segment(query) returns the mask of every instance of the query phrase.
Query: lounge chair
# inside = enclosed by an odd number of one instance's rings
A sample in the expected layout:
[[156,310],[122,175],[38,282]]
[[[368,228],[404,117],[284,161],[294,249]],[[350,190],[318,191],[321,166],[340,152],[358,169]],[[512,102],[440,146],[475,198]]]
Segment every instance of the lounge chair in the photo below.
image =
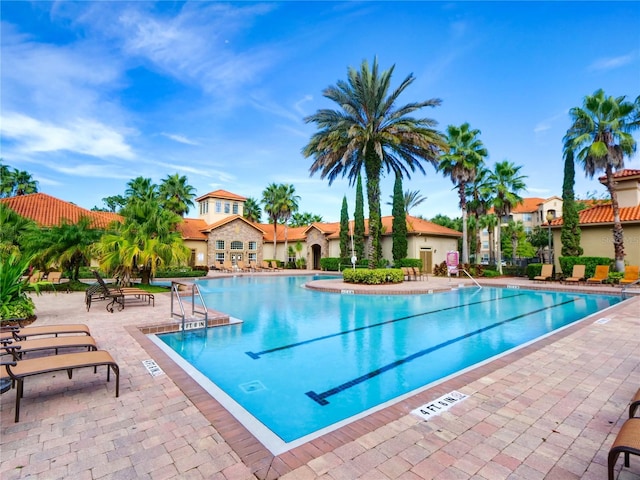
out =
[[252,270],[258,272],[262,270],[262,268],[258,266],[256,262],[254,261],[250,261],[249,266],[251,269]]
[[630,418],[625,421],[618,433],[608,454],[608,480],[614,480],[614,470],[615,464],[620,454],[624,452],[624,466],[629,468],[629,458],[630,454],[636,455],[640,455],[640,418]]
[[425,276],[426,275],[422,273],[420,267],[412,267],[413,269],[414,275],[417,281],[418,279],[423,280]]
[[239,269],[244,272],[247,272],[251,270],[247,265],[245,265],[244,261],[238,259],[237,264],[238,269]]
[[542,264],[541,274],[537,276],[534,276],[533,280],[536,281],[550,281],[553,275],[553,265],[551,264]]
[[640,407],[640,390],[639,388],[633,399],[631,400],[629,410],[629,418],[631,418],[635,417],[636,410],[637,411]]
[[265,260],[263,260],[262,263],[262,268],[263,270],[267,270],[272,271],[273,269],[269,263]]
[[14,341],[11,339],[1,341],[6,346],[18,347],[15,353],[20,359],[26,353],[38,351],[54,350],[56,356],[60,349],[75,348],[86,348],[88,351],[97,350],[95,339],[91,336],[85,335],[80,336],[76,335],[72,336],[39,338],[30,340]]
[[406,277],[406,280],[409,281],[413,279],[414,281],[416,278],[413,269],[409,267],[401,267],[402,273],[403,271],[403,276]]
[[640,270],[639,266],[635,265],[636,266],[626,266],[625,268],[624,277],[620,281],[621,285],[637,283],[640,278],[639,270]]
[[[119,398],[119,366],[108,352],[103,350],[97,350],[95,351],[73,353],[29,359],[17,360],[14,365],[6,364],[5,367],[10,378],[17,384],[15,414],[15,422],[19,422],[20,408],[20,401],[23,396],[24,386],[24,379],[28,377],[40,374],[51,373],[62,371],[66,371],[70,380],[72,376],[73,369],[89,367],[93,367],[96,374],[98,366],[107,366],[107,381],[110,381],[110,371],[113,370],[116,377],[116,389],[115,396]],[[11,351],[13,347],[6,347],[7,351]]]
[[114,307],[118,305],[118,310],[122,310],[125,306],[126,297],[132,297],[144,301],[148,304],[155,306],[155,298],[153,294],[142,289],[134,287],[111,287],[106,284],[98,272],[94,270],[93,273],[96,278],[98,283],[88,288],[85,294],[85,301],[88,312],[94,299],[102,300],[111,298],[111,302],[107,305],[106,309],[113,313]]
[[6,327],[4,334],[10,334],[5,338],[9,337],[19,341],[26,340],[31,337],[45,335],[58,337],[59,335],[74,334],[79,334],[90,335],[89,327],[84,324],[61,324],[59,325],[40,326],[32,327]]
[[607,280],[609,271],[609,265],[596,265],[595,273],[593,277],[587,279],[587,284],[593,283],[600,284]]
[[585,271],[586,265],[574,265],[573,268],[572,275],[562,280],[566,283],[577,283],[585,281]]
[[272,270],[281,270],[281,268],[279,266],[277,261],[275,260],[271,260],[271,266]]
[[229,260],[225,260],[223,263],[222,267],[221,267],[223,271],[228,272],[232,272],[234,271],[234,267],[231,261]]
[[30,275],[28,279],[28,284],[33,285],[37,284],[41,280],[43,276],[43,272],[37,271]]

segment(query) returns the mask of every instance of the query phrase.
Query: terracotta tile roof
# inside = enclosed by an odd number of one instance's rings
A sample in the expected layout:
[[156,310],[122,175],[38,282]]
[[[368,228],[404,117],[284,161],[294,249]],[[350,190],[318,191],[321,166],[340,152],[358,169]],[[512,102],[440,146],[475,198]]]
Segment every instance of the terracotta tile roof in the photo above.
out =
[[242,201],[242,202],[246,201],[246,197],[241,196],[227,191],[219,189],[220,190],[213,191],[196,198],[196,202],[203,200],[207,198],[218,198],[230,200]]
[[201,219],[184,218],[182,222],[178,226],[178,230],[181,234],[183,239],[188,240],[207,240],[207,235],[203,232],[207,229],[207,225],[205,221]]
[[[622,179],[630,179],[631,177],[638,176],[640,180],[640,170],[636,169],[624,169],[613,173],[613,178],[617,180]],[[598,179],[601,183],[606,184],[606,175],[601,175]]]
[[[583,210],[579,212],[579,225],[600,224],[613,224],[613,215],[610,203],[604,205],[599,205]],[[622,207],[619,209],[621,221],[623,223],[627,222],[636,223],[640,222],[640,205],[633,207]],[[561,226],[563,223],[561,218],[556,218],[551,222],[551,226]]]
[[[519,204],[513,207],[511,213],[519,214],[520,213],[532,213],[538,211],[538,206],[547,199],[536,197],[528,197],[523,199],[523,201]],[[488,211],[488,213],[496,213],[492,206]]]
[[[407,230],[409,234],[423,234],[441,236],[450,236],[461,237],[462,233],[458,231],[445,227],[439,225],[432,222],[408,215],[407,216]],[[393,216],[382,216],[383,235],[390,235],[394,232],[392,226],[393,220]],[[334,231],[328,235],[328,239],[335,239],[339,238],[339,231],[340,223],[328,225],[335,225],[335,231],[332,227],[326,231]],[[365,235],[369,235],[369,221],[365,218]],[[353,221],[349,221],[349,226],[350,232],[353,228]],[[318,224],[321,225],[326,225],[328,224]]]
[[0,202],[5,204],[21,216],[33,220],[39,225],[45,227],[49,227],[62,224],[64,219],[70,223],[75,223],[79,221],[81,217],[89,217],[92,221],[92,225],[96,228],[107,228],[110,223],[114,221],[121,221],[124,219],[119,215],[114,213],[91,211],[73,204],[43,193],[35,193],[33,194],[0,199]]
[[222,219],[217,222],[210,224],[205,227],[205,232],[209,232],[215,229],[232,222],[238,220],[242,221],[255,228],[262,231],[262,225],[251,222],[242,216],[238,215],[232,215]]
[[[296,241],[304,241],[306,238],[306,233],[309,228],[307,225],[302,227],[288,227],[287,232],[287,242]],[[273,242],[274,229],[273,224],[254,224],[264,232],[264,242]],[[284,235],[285,229],[282,224],[278,224],[276,231],[276,242],[284,242]]]

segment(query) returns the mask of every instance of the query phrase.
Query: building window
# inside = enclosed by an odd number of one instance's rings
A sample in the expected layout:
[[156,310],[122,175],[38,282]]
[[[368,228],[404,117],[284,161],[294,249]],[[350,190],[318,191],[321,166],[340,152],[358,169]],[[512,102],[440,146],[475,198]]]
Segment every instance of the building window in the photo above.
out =
[[257,262],[257,254],[255,253],[249,253],[248,256],[249,261],[252,262]]
[[489,247],[489,242],[482,242],[482,248],[484,249],[488,249]]
[[527,235],[531,234],[533,230],[531,227],[524,227],[524,233]]
[[253,241],[249,241],[248,244],[248,250],[257,250],[257,242]]
[[216,201],[215,206],[215,213],[221,213],[221,203],[220,201]]
[[234,202],[233,205],[233,214],[235,214],[237,215],[239,211],[238,204],[239,203]]
[[223,252],[219,252],[215,254],[215,259],[217,263],[224,263],[225,258],[225,254]]
[[243,250],[244,247],[243,242],[239,241],[232,241],[231,244],[230,249],[233,250]]
[[225,241],[223,240],[216,240],[216,249],[219,250],[224,250],[225,248]]
[[523,221],[526,222],[531,222],[532,220],[532,214],[528,213],[524,213],[526,214],[523,214]]
[[230,212],[230,206],[229,202],[225,202],[224,207],[224,212],[225,214],[229,214]]

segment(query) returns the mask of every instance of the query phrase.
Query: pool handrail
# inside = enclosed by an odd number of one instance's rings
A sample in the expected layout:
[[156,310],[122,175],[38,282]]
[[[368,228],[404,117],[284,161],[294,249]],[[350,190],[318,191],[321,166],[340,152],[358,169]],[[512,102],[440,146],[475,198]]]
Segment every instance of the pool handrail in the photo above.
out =
[[[204,318],[204,328],[208,329],[208,310],[205,302],[198,285],[194,282],[188,284],[174,281],[172,281],[171,288],[171,317],[178,316],[182,321],[181,330],[185,332],[186,314],[180,293],[181,290],[191,288],[191,316],[202,315]],[[196,309],[196,296],[197,296],[203,308],[202,311]],[[174,296],[176,300],[180,310],[180,314],[174,311]]]
[[476,284],[479,289],[480,289],[484,288],[468,273],[465,269],[458,269],[458,270],[463,272]]

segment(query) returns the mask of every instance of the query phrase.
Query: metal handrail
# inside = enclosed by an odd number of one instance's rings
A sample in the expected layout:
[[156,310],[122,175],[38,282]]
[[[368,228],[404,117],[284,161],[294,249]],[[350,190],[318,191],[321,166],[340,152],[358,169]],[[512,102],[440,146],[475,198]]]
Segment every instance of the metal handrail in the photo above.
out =
[[[206,304],[199,288],[196,283],[187,284],[179,282],[172,281],[171,290],[172,290],[171,301],[171,313],[172,317],[179,317],[182,321],[182,331],[185,331],[186,312],[180,294],[180,287],[191,287],[191,301],[192,307],[191,312],[191,316],[200,315],[204,317],[205,330],[208,328],[208,310]],[[204,310],[196,310],[196,297],[197,296]],[[174,307],[175,303],[179,305],[180,312],[175,312]],[[174,303],[174,298],[178,301]]]
[[625,295],[628,288],[634,285],[640,284],[640,279],[638,279],[631,283],[627,284],[626,284],[622,287],[621,294],[621,295],[624,300],[626,298]]
[[464,269],[458,269],[464,272],[478,287],[478,288],[482,289],[483,288],[468,272]]

